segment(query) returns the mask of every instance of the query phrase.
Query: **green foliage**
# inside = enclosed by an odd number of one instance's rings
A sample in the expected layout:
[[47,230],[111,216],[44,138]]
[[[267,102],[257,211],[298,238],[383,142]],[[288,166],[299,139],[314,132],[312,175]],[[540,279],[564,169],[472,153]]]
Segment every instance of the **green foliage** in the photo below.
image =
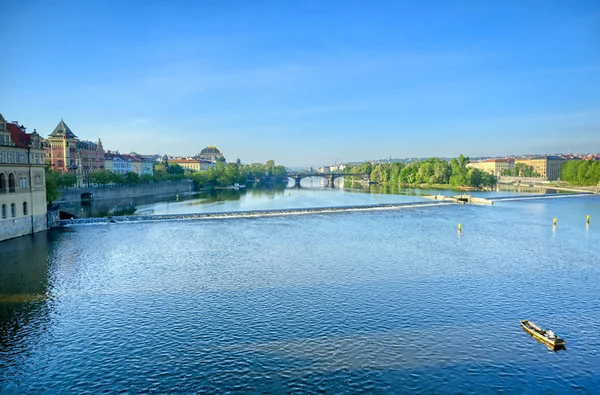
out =
[[169,174],[182,174],[182,176],[185,172],[185,169],[181,166],[179,164],[173,163],[174,164],[169,164],[168,171]]
[[59,188],[61,187],[68,188],[73,187],[76,185],[77,181],[76,175],[72,173],[56,173],[58,174],[58,178],[57,180]]
[[112,182],[112,178],[114,173],[108,170],[102,169],[98,170],[96,170],[89,173],[88,178],[90,182],[90,183],[94,184],[103,185],[103,186],[111,183]]
[[196,189],[219,186],[225,187],[238,183],[242,184],[249,180],[259,179],[264,177],[268,177],[272,176],[278,178],[286,177],[287,173],[284,166],[276,165],[273,160],[269,160],[265,164],[259,163],[254,163],[245,165],[238,161],[225,164],[219,160],[214,168],[210,168],[204,171],[194,173],[188,176],[194,181]]
[[600,161],[583,160],[574,160],[570,161],[566,161],[562,166],[561,171],[561,180],[577,185],[597,185],[600,181]]
[[532,166],[529,166],[524,163],[516,163],[511,173],[512,176],[525,177],[540,177],[539,173],[535,172]]
[[364,162],[359,166],[358,171],[359,173],[366,174],[371,174],[372,170],[372,166],[370,162]]
[[141,179],[140,175],[134,172],[127,172],[129,173],[125,174],[125,182],[129,185],[138,185],[141,183]]
[[46,197],[47,203],[51,203],[60,197],[61,194],[59,190],[59,185],[58,181],[60,173],[50,170],[46,167],[45,174]]
[[475,187],[495,185],[496,181],[495,177],[478,169],[468,168],[469,158],[460,155],[458,159],[453,159],[450,163],[442,159],[431,158],[421,162],[416,161],[408,165],[396,162],[392,163],[380,163],[372,166],[367,161],[358,167],[354,166],[346,166],[345,173],[361,172],[371,167],[370,180],[380,184],[395,187],[399,185],[432,184],[450,184],[455,187],[470,186]]

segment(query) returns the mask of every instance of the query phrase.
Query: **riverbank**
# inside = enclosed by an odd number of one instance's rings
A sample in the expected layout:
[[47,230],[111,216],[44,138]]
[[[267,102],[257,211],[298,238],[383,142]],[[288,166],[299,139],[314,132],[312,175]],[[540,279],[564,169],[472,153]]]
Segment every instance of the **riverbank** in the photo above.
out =
[[536,184],[535,187],[560,191],[570,192],[583,193],[597,193],[597,186],[564,186],[554,185]]
[[61,189],[61,197],[52,203],[58,204],[104,199],[118,199],[148,196],[185,194],[193,191],[193,183],[190,179],[180,181],[169,181],[156,183],[142,184],[135,186],[98,186],[83,188],[75,188]]

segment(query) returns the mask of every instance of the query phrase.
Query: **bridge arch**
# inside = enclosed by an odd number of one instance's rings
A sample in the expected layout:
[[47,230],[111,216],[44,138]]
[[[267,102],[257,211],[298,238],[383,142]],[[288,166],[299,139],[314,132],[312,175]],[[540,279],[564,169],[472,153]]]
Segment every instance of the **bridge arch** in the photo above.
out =
[[369,179],[369,174],[355,174],[333,173],[297,173],[295,174],[288,174],[288,178],[295,180],[296,187],[300,187],[300,181],[305,178],[314,177],[318,177],[325,178],[328,182],[327,186],[331,188],[335,187],[335,180],[339,178],[348,177],[359,177],[368,183]]
[[93,193],[89,192],[85,192],[80,195],[82,203],[83,202],[89,202],[93,200],[94,198]]

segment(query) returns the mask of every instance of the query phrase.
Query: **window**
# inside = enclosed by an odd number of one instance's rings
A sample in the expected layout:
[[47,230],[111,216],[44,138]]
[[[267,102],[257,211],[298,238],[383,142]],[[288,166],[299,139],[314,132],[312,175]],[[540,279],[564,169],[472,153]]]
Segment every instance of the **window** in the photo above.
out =
[[28,215],[27,208],[27,202],[23,202],[23,215]]
[[13,173],[10,173],[9,176],[9,192],[15,192],[15,177]]
[[2,214],[1,218],[3,219],[6,219],[7,215],[7,208],[5,204],[3,204],[1,210]]
[[20,177],[20,184],[21,188],[27,188],[27,178],[25,177]]
[[15,203],[12,203],[11,206],[11,217],[16,217],[16,207]]

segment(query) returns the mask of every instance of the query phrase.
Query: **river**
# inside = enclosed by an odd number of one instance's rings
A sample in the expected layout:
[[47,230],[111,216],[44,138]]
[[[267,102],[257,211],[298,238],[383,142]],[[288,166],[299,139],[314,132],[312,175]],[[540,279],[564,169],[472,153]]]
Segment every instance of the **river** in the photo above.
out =
[[[221,197],[182,196],[177,200],[133,205],[137,215],[279,210],[276,216],[245,216],[189,220],[76,225],[0,243],[0,393],[133,392],[292,393],[592,393],[600,387],[600,290],[600,196],[498,202],[492,206],[458,205],[407,206],[378,211],[378,203],[422,203],[421,190],[400,190],[394,194],[322,188],[223,191]],[[519,319],[529,319],[568,340],[566,350],[551,351],[520,329]],[[375,205],[372,210],[310,213],[310,208]],[[290,208],[307,208],[307,214],[292,215]],[[523,193],[496,191],[493,196]]]

